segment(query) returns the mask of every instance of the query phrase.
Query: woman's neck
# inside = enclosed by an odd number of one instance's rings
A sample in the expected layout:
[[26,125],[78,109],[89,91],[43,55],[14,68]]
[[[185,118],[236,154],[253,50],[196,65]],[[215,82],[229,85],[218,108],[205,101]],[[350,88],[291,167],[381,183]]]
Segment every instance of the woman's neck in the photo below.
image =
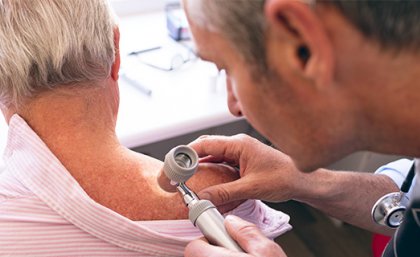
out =
[[46,92],[39,95],[34,99],[27,102],[20,108],[16,111],[30,126],[44,142],[54,154],[72,174],[80,171],[80,165],[84,166],[83,170],[88,169],[87,165],[96,165],[96,162],[102,162],[112,156],[119,156],[124,149],[120,144],[115,132],[117,106],[114,101],[109,100],[115,98],[110,95],[111,91],[108,87],[94,86],[81,86],[80,88],[58,89],[50,92]]

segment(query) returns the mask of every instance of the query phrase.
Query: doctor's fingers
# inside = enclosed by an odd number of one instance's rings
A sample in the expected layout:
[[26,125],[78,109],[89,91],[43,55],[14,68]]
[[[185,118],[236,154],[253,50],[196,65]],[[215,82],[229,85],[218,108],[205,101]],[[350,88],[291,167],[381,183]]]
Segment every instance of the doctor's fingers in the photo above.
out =
[[227,213],[227,212],[231,211],[236,208],[240,205],[246,201],[246,199],[242,199],[244,200],[240,200],[234,201],[224,204],[217,206],[216,206],[219,212],[223,214]]
[[185,247],[184,256],[187,257],[250,257],[252,256],[245,253],[232,252],[234,251],[232,251],[221,247],[210,245],[209,243],[205,242],[202,240],[195,240],[188,244],[186,248]]
[[258,195],[256,195],[255,189],[252,183],[246,182],[249,180],[245,178],[241,178],[231,182],[215,185],[204,189],[198,193],[198,198],[203,199],[210,200],[214,205],[219,207],[222,206],[227,207],[229,203],[249,199],[258,199]]
[[226,162],[234,166],[243,165],[247,160],[249,158],[255,157],[255,151],[257,148],[256,146],[263,144],[255,139],[247,135],[243,134],[238,134],[238,135],[227,137],[229,136],[203,136],[197,139],[189,144],[197,153],[201,157],[206,157],[211,156],[210,158],[213,162],[216,160],[220,162]]
[[234,168],[238,171],[239,171],[238,160],[234,160],[226,158],[222,156],[214,157],[216,156],[208,156],[200,158],[200,163],[207,163],[224,164],[228,165],[233,168]]

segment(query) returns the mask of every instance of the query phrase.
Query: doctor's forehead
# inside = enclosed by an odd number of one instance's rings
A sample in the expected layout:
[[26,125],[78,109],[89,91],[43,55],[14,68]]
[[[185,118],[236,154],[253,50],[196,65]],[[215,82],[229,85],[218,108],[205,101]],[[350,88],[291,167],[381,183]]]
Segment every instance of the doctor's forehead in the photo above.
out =
[[233,50],[228,40],[224,38],[221,34],[216,32],[210,31],[205,28],[201,27],[194,27],[190,30],[192,31],[192,35],[194,39],[196,51],[196,55],[203,60],[218,63],[222,62],[223,57],[232,54],[229,52]]

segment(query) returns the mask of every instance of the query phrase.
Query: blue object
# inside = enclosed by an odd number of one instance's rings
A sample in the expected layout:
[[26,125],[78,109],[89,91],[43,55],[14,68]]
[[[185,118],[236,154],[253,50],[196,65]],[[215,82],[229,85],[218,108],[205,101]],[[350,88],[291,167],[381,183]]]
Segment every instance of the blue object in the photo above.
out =
[[166,21],[168,32],[171,38],[172,38],[176,41],[186,40],[190,39],[190,33],[186,16],[181,7],[179,3],[170,3],[172,4],[167,4],[165,8],[166,16]]

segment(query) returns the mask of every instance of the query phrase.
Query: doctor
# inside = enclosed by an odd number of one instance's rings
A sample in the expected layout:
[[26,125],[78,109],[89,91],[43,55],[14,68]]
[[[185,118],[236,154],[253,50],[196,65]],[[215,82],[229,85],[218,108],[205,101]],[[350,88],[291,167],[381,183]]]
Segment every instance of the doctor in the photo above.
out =
[[[327,214],[368,230],[392,235],[394,230],[374,224],[370,214],[373,205],[382,195],[399,190],[398,177],[389,175],[349,172],[335,172],[321,168],[353,152],[361,150],[420,157],[420,61],[420,1],[359,1],[337,0],[332,1],[288,0],[183,0],[199,55],[204,59],[213,62],[227,73],[228,101],[229,109],[234,115],[246,117],[253,126],[273,143],[281,152],[243,135],[231,137],[211,136],[200,138],[191,144],[200,155],[213,162],[226,162],[240,167],[240,180],[205,189],[199,195],[223,207],[241,199],[256,198],[271,201],[297,200],[318,208]],[[185,256],[286,256],[279,246],[263,237],[254,226],[234,217],[228,217],[226,223],[227,230],[249,255],[232,253],[225,249],[209,245],[203,241],[194,241],[186,249]],[[405,245],[397,250],[391,249],[386,256],[392,256],[398,250],[398,256],[415,255],[415,245],[405,238]],[[420,185],[414,181],[410,218],[416,217],[415,207],[420,205],[412,200],[420,198]],[[414,218],[408,227],[418,235],[419,228]],[[400,229],[398,236],[404,238],[407,230]]]

